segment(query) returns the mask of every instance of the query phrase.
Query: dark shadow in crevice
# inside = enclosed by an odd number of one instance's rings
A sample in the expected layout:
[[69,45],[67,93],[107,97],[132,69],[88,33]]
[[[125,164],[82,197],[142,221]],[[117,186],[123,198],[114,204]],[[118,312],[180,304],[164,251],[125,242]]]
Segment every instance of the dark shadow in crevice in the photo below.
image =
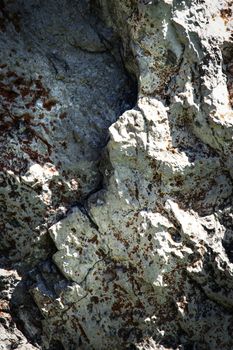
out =
[[[22,278],[20,282],[10,286],[13,290],[10,302],[10,312],[17,327],[32,344],[42,344],[42,316],[34,301],[30,291],[35,287],[55,299],[63,289],[67,288],[69,283],[52,262],[52,256],[57,250],[48,233],[44,234],[43,242],[38,242],[38,237],[41,233],[38,228],[44,229],[68,214],[72,207],[77,206],[84,208],[84,203],[90,195],[97,192],[103,188],[103,176],[99,168],[105,147],[109,139],[108,128],[125,110],[133,108],[137,101],[137,79],[125,69],[124,60],[121,55],[121,44],[119,36],[109,29],[105,29],[103,23],[97,18],[90,17],[91,30],[88,26],[88,11],[84,10],[84,19],[80,29],[76,24],[82,21],[75,2],[54,0],[37,2],[20,0],[11,2],[1,1],[0,8],[4,20],[0,35],[0,44],[4,54],[0,55],[0,64],[2,84],[0,88],[0,96],[5,115],[0,126],[5,128],[0,140],[2,157],[4,161],[0,168],[10,170],[19,176],[25,175],[33,163],[43,165],[48,162],[54,165],[59,172],[54,184],[49,187],[52,192],[52,205],[55,212],[60,205],[67,209],[50,217],[48,212],[52,207],[47,208],[41,197],[43,191],[41,184],[32,188],[24,182],[15,184],[12,176],[6,179],[6,184],[11,190],[9,199],[7,194],[2,196],[6,206],[1,219],[10,226],[7,233],[1,234],[2,252],[0,259],[2,269],[17,271]],[[96,51],[92,51],[90,43],[85,39],[86,31],[80,36],[78,30],[84,30],[86,25],[91,33],[95,27],[103,45],[93,42]],[[73,178],[80,179],[80,190],[68,193],[64,183],[61,187],[56,181],[60,177],[68,181]],[[94,165],[81,174],[79,166],[84,161]],[[64,348],[58,341],[52,340],[50,350]],[[63,10],[73,16],[70,22],[65,16],[62,24]],[[21,225],[13,216],[21,210],[19,217],[25,225]],[[13,138],[18,147],[9,149],[10,142]],[[76,37],[72,33],[76,30],[81,42],[75,42]],[[54,23],[54,17],[57,12],[59,24]],[[9,36],[5,52],[3,48],[5,44],[5,37]],[[91,137],[86,137],[86,132],[90,126]],[[39,257],[40,243],[43,250],[43,256]],[[64,32],[58,32],[62,28],[59,23],[66,26]],[[14,153],[16,149],[20,152],[20,160]],[[71,36],[66,40],[67,28]],[[65,143],[63,138],[69,141],[72,147]],[[6,65],[5,58],[9,53],[9,58]],[[56,88],[59,96],[54,97]],[[69,6],[73,4],[74,14]],[[63,35],[64,39],[60,40],[58,35]],[[16,205],[19,198],[21,207]],[[93,183],[89,181],[93,173]],[[22,112],[17,115],[19,106]],[[31,208],[34,216],[30,218]],[[78,1],[82,5],[88,2]],[[49,135],[46,139],[46,127]],[[18,167],[22,159],[22,167]],[[74,165],[75,170],[69,169]],[[52,140],[55,144],[48,144]],[[33,78],[36,73],[39,77]],[[71,107],[65,108],[70,103]],[[77,12],[77,18],[73,15]],[[54,33],[52,25],[55,25]]]

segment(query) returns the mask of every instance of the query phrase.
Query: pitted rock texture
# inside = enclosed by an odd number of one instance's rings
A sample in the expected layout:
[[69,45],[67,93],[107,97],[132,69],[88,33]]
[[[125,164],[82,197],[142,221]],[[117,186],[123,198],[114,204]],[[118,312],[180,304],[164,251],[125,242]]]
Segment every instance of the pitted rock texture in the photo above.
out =
[[[92,15],[88,1],[53,1],[0,1],[0,139],[1,156],[0,161],[0,246],[1,256],[7,260],[13,271],[17,270],[21,277],[25,278],[25,274],[43,260],[49,258],[55,250],[48,233],[49,226],[66,215],[72,207],[82,202],[91,193],[101,188],[102,180],[99,164],[102,151],[108,140],[108,128],[126,109],[130,109],[136,102],[136,87],[123,65],[118,47],[120,43],[118,36],[110,29],[106,28],[98,18]],[[21,309],[16,316],[20,324],[24,323]],[[34,344],[38,340],[31,334]],[[4,262],[1,268],[8,270]],[[13,311],[18,308],[12,305]]]
[[[26,1],[2,2],[2,15],[4,19],[4,27],[1,34],[0,74],[1,124],[1,174],[2,220],[1,241],[3,249],[10,249],[10,253],[17,259],[25,259],[34,261],[45,255],[47,250],[46,231],[48,224],[65,214],[68,208],[75,203],[82,201],[91,191],[96,191],[102,181],[98,166],[101,151],[108,139],[108,128],[126,108],[130,109],[133,99],[132,83],[125,74],[123,66],[117,63],[110,51],[115,39],[111,30],[105,30],[97,20],[89,14],[88,3],[79,1],[76,5],[69,1],[54,1]],[[17,26],[8,19],[17,16]]]
[[[18,67],[15,76],[10,68],[2,63],[2,96],[4,132],[2,136],[2,146],[5,153],[3,179],[3,248],[8,248],[9,258],[27,281],[31,294],[42,315],[38,347],[49,349],[55,346],[69,349],[132,349],[145,350],[168,349],[233,350],[232,330],[233,326],[233,280],[232,163],[233,139],[232,86],[233,78],[232,3],[228,1],[178,1],[172,0],[150,1],[108,0],[60,2],[54,0],[49,3],[19,2],[3,6],[2,43],[9,50],[6,38],[11,38],[14,48],[19,47],[19,52],[11,52],[10,61],[15,67],[21,59],[28,68],[26,78]],[[138,83],[138,98],[136,103],[132,78],[136,76]],[[60,274],[50,261],[51,254]],[[84,87],[79,79],[85,79]]]

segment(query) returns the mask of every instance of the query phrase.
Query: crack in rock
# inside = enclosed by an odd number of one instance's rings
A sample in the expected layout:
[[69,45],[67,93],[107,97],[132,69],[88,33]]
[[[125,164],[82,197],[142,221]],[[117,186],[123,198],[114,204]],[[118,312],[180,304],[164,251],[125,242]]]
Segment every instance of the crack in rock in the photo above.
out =
[[0,148],[2,156],[0,160],[0,243],[2,275],[0,279],[0,348],[7,349],[10,342],[19,348],[101,350],[113,349],[162,350],[174,349],[233,350],[232,330],[233,326],[232,303],[233,298],[232,231],[232,81],[232,1],[176,1],[96,0],[4,1],[0,3]]

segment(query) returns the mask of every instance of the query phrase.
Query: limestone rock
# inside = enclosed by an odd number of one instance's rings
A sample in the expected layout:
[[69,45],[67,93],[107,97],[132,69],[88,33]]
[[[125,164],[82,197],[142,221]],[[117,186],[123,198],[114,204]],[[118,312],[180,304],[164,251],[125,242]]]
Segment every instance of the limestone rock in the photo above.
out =
[[[1,72],[0,95],[2,99],[2,120],[3,130],[1,134],[2,162],[2,247],[10,252],[8,258],[27,282],[32,296],[43,318],[38,348],[122,350],[127,349],[149,350],[164,349],[232,350],[233,346],[232,332],[233,326],[233,280],[232,163],[233,137],[232,84],[233,80],[232,3],[226,0],[179,1],[173,0],[148,1],[132,0],[57,1],[22,1],[3,3],[1,10],[4,18],[1,39]],[[31,316],[26,311],[21,318],[23,323]],[[31,343],[35,336],[24,331]],[[10,58],[6,64],[3,60],[8,52]],[[137,78],[138,98],[134,98]],[[15,309],[20,304],[16,296]]]

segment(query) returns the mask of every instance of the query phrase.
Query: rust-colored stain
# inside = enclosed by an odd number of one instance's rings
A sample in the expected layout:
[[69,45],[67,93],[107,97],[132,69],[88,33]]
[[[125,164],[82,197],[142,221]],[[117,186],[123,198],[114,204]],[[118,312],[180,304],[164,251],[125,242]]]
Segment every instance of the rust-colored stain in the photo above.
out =
[[62,112],[64,113],[61,113],[59,117],[60,117],[61,120],[65,119],[67,116],[67,112]]
[[4,103],[7,104],[14,102],[19,96],[25,103],[25,108],[31,108],[35,107],[37,101],[40,100],[42,101],[44,108],[50,111],[51,109],[57,102],[54,98],[49,97],[49,90],[45,88],[41,80],[39,79],[34,79],[27,80],[22,76],[19,75],[15,72],[10,70],[4,69],[8,66],[3,63],[0,67],[2,69],[1,73],[0,92],[0,96],[4,97]]
[[[35,114],[37,101],[40,100],[47,111],[50,111],[57,102],[55,99],[49,96],[49,89],[45,88],[41,80],[41,76],[36,79],[28,79],[14,71],[9,69],[6,63],[0,63],[0,98],[1,102],[0,121],[0,135],[4,136],[4,132],[9,132],[14,129],[15,131],[20,130],[21,126],[24,134],[19,137],[23,138],[21,144],[21,150],[28,154],[31,159],[40,163],[42,162],[51,161],[49,157],[52,151],[52,147],[47,140],[44,135],[50,132],[48,127],[41,122],[35,122],[36,118],[42,119],[44,117],[44,113],[40,113],[39,116]],[[47,150],[47,155],[38,152],[30,147],[30,143],[36,139],[38,140],[46,146]],[[24,113],[15,115],[14,108],[21,104]],[[43,128],[45,133],[42,134],[37,127]],[[7,158],[5,163],[14,161]]]
[[233,2],[231,4],[230,3],[228,8],[221,9],[220,12],[221,16],[223,19],[226,25],[228,23],[231,18],[232,20],[232,9],[229,7],[232,6]]
[[12,89],[12,87],[8,85],[1,82],[0,83],[0,95],[4,98],[9,102],[11,102],[15,100],[19,95],[19,93],[18,93]]
[[52,107],[53,107],[55,106],[57,102],[56,100],[51,98],[52,99],[45,100],[43,104],[43,107],[49,111],[51,111]]

